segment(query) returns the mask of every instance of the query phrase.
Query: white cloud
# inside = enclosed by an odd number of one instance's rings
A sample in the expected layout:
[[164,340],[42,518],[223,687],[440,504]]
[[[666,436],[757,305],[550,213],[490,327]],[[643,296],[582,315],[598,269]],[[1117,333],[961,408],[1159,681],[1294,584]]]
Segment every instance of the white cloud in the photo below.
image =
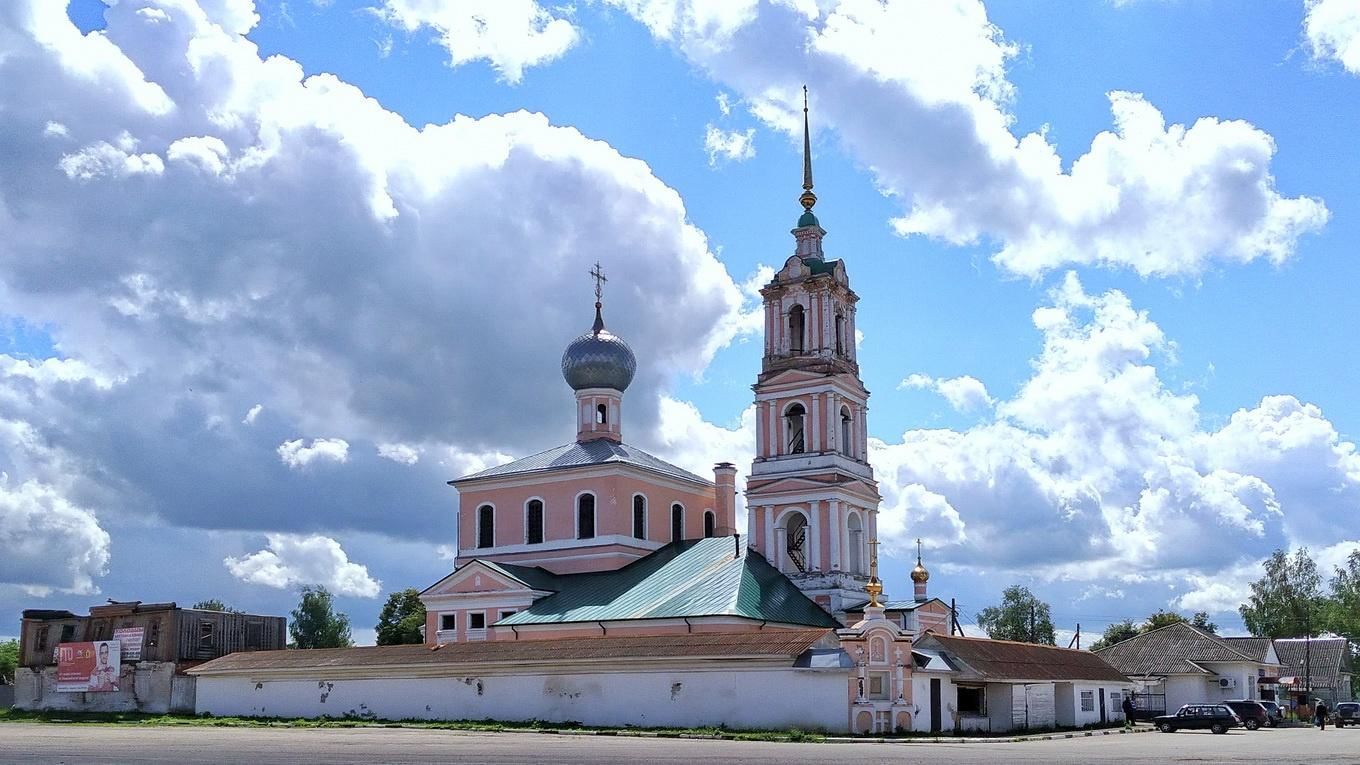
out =
[[414,465],[420,460],[420,450],[416,447],[399,443],[378,444],[377,452],[379,456],[406,465]]
[[[1254,567],[1275,547],[1336,542],[1357,537],[1343,519],[1360,501],[1360,460],[1354,444],[1343,440],[1317,407],[1275,395],[1233,415],[1221,429],[1203,429],[1196,396],[1172,392],[1153,364],[1174,348],[1157,325],[1118,291],[1089,295],[1071,273],[1032,316],[1044,342],[1032,376],[1012,399],[996,401],[994,418],[964,430],[911,430],[895,445],[871,439],[871,458],[884,497],[879,528],[889,546],[903,547],[909,538],[925,536],[945,568],[954,563],[1078,582],[1156,581],[1174,586],[1169,595],[1182,608],[1222,609],[1241,601],[1241,577],[1219,584],[1216,575]],[[920,374],[903,381],[908,387],[936,387],[936,380]]]
[[[337,527],[419,539],[447,530],[447,479],[572,436],[571,397],[556,368],[563,346],[591,323],[588,263],[600,259],[610,274],[604,320],[643,353],[630,393],[629,428],[650,433],[659,419],[658,395],[677,374],[701,374],[716,351],[750,328],[741,293],[680,200],[644,163],[536,113],[497,114],[417,127],[334,75],[307,76],[300,64],[278,54],[265,59],[245,35],[259,19],[249,2],[113,3],[100,34],[81,35],[59,4],[25,0],[0,6],[0,131],[12,138],[0,184],[0,282],[5,313],[47,333],[63,359],[9,362],[0,377],[0,427],[16,434],[0,451],[0,471],[54,485],[82,507],[185,527],[313,533]],[[390,444],[420,445],[420,462],[405,466],[378,453]],[[375,488],[410,513],[377,515],[362,497]],[[316,469],[344,458],[348,467],[319,482],[277,464]],[[160,172],[128,172],[129,157],[162,160]],[[258,406],[269,408],[250,428],[222,428]],[[81,364],[101,379],[56,380],[76,373]],[[298,434],[344,434],[344,440],[304,440]],[[656,294],[667,294],[670,312],[654,311]],[[506,300],[506,283],[532,299]],[[44,135],[50,122],[64,126],[66,136]]]
[[246,425],[253,425],[260,414],[263,410],[263,405],[257,403],[248,410],[241,422]]
[[0,570],[0,585],[18,586],[30,595],[43,596],[54,591],[81,594],[98,592],[93,579],[106,573],[110,552],[110,538],[93,513],[72,503],[53,487],[32,480],[13,486],[8,475],[0,472]]
[[710,166],[715,166],[720,159],[732,162],[742,162],[755,156],[754,137],[755,132],[754,128],[743,131],[725,131],[709,123],[705,133],[704,148],[708,155]]
[[1028,277],[1073,264],[1127,268],[1144,276],[1192,276],[1218,264],[1264,259],[1277,264],[1294,255],[1300,237],[1323,226],[1329,215],[1320,199],[1282,196],[1269,169],[1277,146],[1268,134],[1243,121],[1204,117],[1189,125],[1167,125],[1158,109],[1139,93],[1109,92],[1114,124],[1066,169],[1053,143],[1042,132],[1016,136],[1009,104],[1018,97],[1005,69],[1020,48],[991,23],[980,0],[884,4],[859,0],[821,3],[703,3],[696,0],[612,0],[751,106],[752,113],[772,127],[794,134],[801,130],[801,83],[811,86],[814,125],[834,128],[851,154],[870,168],[883,192],[903,201],[906,210],[892,224],[901,235],[921,234],[953,243],[994,243],[999,267]]
[[336,540],[319,535],[268,534],[267,548],[241,557],[226,557],[223,563],[233,576],[245,582],[281,589],[310,585],[323,585],[338,595],[372,598],[378,596],[381,584],[371,576],[365,566],[352,562]]
[[561,6],[548,10],[534,0],[384,0],[377,13],[383,18],[411,33],[426,26],[434,31],[450,57],[450,65],[456,66],[478,60],[487,60],[508,82],[517,83],[522,79],[524,69],[549,62],[561,56],[578,41],[580,34],[574,25],[564,17]]
[[1313,57],[1317,59],[1330,59],[1339,63],[1350,73],[1360,75],[1360,4],[1352,0],[1305,0],[1304,33],[1309,43]]
[[279,445],[277,452],[282,462],[290,468],[299,469],[306,467],[314,461],[329,461],[344,463],[348,461],[349,444],[345,440],[336,438],[318,438],[312,440],[310,445],[305,445],[305,439],[289,440]]
[[931,390],[940,394],[958,412],[965,413],[981,409],[990,408],[994,402],[983,383],[975,378],[967,375],[953,378],[943,378],[937,379],[918,373],[907,377],[898,385],[899,389],[914,388]]
[[731,110],[730,96],[724,92],[720,92],[715,98],[718,107],[721,115],[724,117],[730,116]]
[[730,462],[736,465],[738,493],[736,520],[738,532],[745,532],[745,515],[744,494],[741,490],[755,454],[755,406],[747,407],[732,428],[707,422],[694,404],[664,395],[660,401],[660,420],[651,438],[657,445],[658,456],[698,475],[712,478],[714,465],[720,462]]

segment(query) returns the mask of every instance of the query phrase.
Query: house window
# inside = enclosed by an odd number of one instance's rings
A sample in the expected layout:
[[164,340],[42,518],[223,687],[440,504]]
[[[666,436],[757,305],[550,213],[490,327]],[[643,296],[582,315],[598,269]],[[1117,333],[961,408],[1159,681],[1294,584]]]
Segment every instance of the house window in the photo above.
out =
[[805,410],[801,404],[795,403],[786,410],[785,414],[787,454],[800,454],[805,452],[805,430],[804,426]]
[[789,328],[790,348],[793,353],[800,354],[804,351],[805,317],[804,310],[801,305],[794,305],[789,313]]
[[595,537],[595,496],[591,494],[582,494],[577,501],[577,539],[591,539]]
[[847,407],[842,407],[840,414],[840,424],[841,452],[847,455],[853,455],[852,434],[852,420],[850,412]]
[[37,645],[36,650],[41,655],[47,652],[49,641],[49,634],[50,630],[47,625],[42,625],[37,630]]
[[544,538],[544,521],[543,502],[534,498],[528,502],[526,508],[526,544],[533,544],[543,543]]
[[890,696],[890,686],[888,673],[871,673],[868,677],[868,698],[876,700],[887,700]]
[[74,641],[75,629],[75,625],[69,624],[64,624],[61,629],[61,633],[59,643],[65,643]]
[[469,620],[468,625],[468,629],[473,630],[483,630],[486,626],[486,617],[484,612],[472,612],[468,614]]
[[1081,691],[1080,696],[1080,709],[1084,712],[1091,712],[1095,711],[1095,696],[1094,691]]
[[213,651],[216,647],[216,626],[213,622],[206,620],[201,620],[199,626],[199,649]]
[[494,547],[494,508],[490,505],[483,505],[478,508],[478,525],[477,548],[489,548]]
[[607,424],[607,405],[602,403],[597,405],[596,410],[596,424]]
[[514,615],[517,611],[512,609],[513,610],[501,610],[499,618],[502,620]]
[[979,687],[957,686],[957,692],[958,710],[960,714],[977,715],[986,715],[985,687]]
[[161,618],[155,618],[150,620],[148,625],[146,643],[148,648],[155,648],[159,646],[159,642],[161,625]]
[[451,631],[456,630],[456,613],[445,613],[440,615],[440,631]]
[[678,503],[674,503],[671,509],[671,537],[672,541],[679,541],[683,539],[683,535],[684,507]]
[[704,516],[704,538],[710,538],[715,535],[715,514],[711,511],[705,511]]
[[633,496],[633,536],[638,539],[646,539],[646,498],[642,495],[638,494]]
[[835,352],[838,354],[844,354],[843,338],[844,326],[844,316],[838,313],[835,317]]

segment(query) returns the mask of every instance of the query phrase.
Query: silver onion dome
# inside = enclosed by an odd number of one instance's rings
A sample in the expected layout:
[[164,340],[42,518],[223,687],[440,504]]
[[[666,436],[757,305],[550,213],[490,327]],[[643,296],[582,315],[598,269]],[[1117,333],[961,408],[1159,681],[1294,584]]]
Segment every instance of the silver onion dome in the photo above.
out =
[[609,388],[623,393],[631,382],[636,370],[636,359],[631,349],[621,338],[606,330],[600,312],[600,304],[597,302],[595,323],[592,330],[580,336],[571,342],[563,353],[561,364],[562,374],[570,387],[574,390],[590,388]]

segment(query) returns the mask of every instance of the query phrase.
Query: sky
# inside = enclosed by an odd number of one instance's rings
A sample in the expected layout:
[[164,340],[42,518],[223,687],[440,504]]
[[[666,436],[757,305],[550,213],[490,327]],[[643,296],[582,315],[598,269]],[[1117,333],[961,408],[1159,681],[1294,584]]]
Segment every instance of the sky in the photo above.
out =
[[1030,2],[826,0],[286,0],[19,0],[0,4],[0,635],[15,633],[23,608],[86,608],[105,599],[192,602],[213,597],[252,612],[287,614],[303,584],[327,585],[365,643],[387,592],[431,585],[450,570],[457,497],[446,480],[572,439],[572,397],[557,368],[562,348],[592,322],[591,263],[606,269],[605,322],[634,348],[640,368],[626,399],[624,439],[702,475],[724,459],[747,468],[754,451],[751,400],[762,340],[758,289],[792,252],[801,180],[801,86],[808,85],[817,207],[829,256],[845,260],[858,309],[887,594],[906,594],[915,538],[923,539],[932,595],[957,599],[964,623],[1019,583],[1049,602],[1061,637],[1167,608],[1207,612],[1229,633],[1242,630],[1236,609],[1272,549],[1307,545],[1326,572],[1360,545],[1355,243],[1360,237],[1360,3],[1355,0]]

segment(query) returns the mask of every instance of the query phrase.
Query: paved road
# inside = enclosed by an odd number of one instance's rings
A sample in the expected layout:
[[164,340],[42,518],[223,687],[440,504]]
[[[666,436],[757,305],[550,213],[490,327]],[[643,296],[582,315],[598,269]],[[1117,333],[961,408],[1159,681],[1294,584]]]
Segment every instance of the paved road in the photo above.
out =
[[1221,737],[1199,732],[1155,733],[1022,743],[880,744],[804,744],[567,736],[523,733],[479,734],[417,729],[291,729],[101,726],[0,723],[0,763],[94,765],[136,763],[337,763],[533,763],[693,763],[699,760],[740,763],[980,763],[1123,763],[1138,762],[1214,764],[1221,763],[1360,763],[1360,729],[1236,731]]

